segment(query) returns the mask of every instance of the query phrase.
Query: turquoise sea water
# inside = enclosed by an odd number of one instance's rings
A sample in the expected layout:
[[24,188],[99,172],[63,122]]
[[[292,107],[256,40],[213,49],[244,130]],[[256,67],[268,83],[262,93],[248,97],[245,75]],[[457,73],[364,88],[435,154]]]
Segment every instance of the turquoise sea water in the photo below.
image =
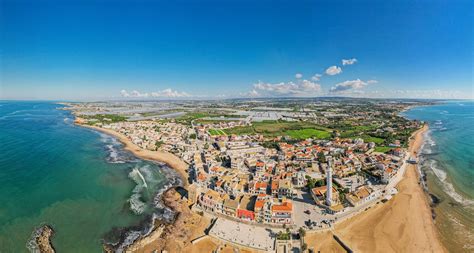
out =
[[428,191],[441,200],[435,208],[436,217],[435,222],[449,250],[453,252],[474,252],[474,122],[474,101],[451,101],[437,105],[414,108],[404,113],[407,118],[423,120],[428,123],[430,128],[425,137],[425,142],[421,152],[421,169],[427,175]]
[[138,159],[121,149],[121,144],[111,137],[73,124],[73,118],[69,111],[55,109],[63,106],[52,103],[42,102],[0,102],[0,252],[28,252],[27,244],[34,229],[42,224],[50,224],[56,232],[53,242],[58,252],[101,252],[103,240],[115,242],[122,238],[132,238],[141,231],[145,231],[153,214],[163,214],[166,210],[161,209],[155,196],[171,184],[179,184],[175,173],[166,166]]

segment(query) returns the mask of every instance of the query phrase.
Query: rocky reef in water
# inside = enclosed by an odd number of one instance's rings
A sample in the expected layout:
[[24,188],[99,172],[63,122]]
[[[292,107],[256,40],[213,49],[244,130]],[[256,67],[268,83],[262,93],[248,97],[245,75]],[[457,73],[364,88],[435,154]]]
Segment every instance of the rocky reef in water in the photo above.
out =
[[53,246],[51,241],[53,236],[55,232],[54,231],[50,225],[42,225],[42,226],[36,229],[33,233],[27,246],[30,251],[36,253],[54,253],[56,252]]

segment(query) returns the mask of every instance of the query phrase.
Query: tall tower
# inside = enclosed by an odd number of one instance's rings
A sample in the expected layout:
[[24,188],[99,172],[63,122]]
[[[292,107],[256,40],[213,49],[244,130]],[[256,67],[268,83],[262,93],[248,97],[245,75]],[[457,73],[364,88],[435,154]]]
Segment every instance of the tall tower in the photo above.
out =
[[326,184],[327,188],[326,195],[326,203],[328,206],[332,206],[332,162],[331,157],[327,157],[328,166],[326,172],[326,180],[327,180]]

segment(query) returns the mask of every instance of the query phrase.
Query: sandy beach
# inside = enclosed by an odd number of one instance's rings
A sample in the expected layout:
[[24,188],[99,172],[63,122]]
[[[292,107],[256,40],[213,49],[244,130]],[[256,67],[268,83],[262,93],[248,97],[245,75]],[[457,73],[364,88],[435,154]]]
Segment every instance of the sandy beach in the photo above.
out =
[[[419,183],[419,174],[415,165],[409,164],[403,179],[397,186],[399,193],[392,199],[384,204],[380,203],[363,213],[336,225],[332,233],[337,235],[356,252],[447,252],[439,240],[439,235],[432,218],[431,211],[427,198]],[[416,156],[423,142],[423,134],[429,129],[426,124],[423,128],[414,133],[410,142],[409,151],[411,156]],[[332,243],[327,243],[327,247],[316,242],[321,241],[327,241],[327,236],[323,233],[319,237],[317,233],[310,238],[315,241],[308,244],[323,252],[344,252],[344,250],[339,251]]]
[[113,136],[117,138],[120,142],[124,144],[124,149],[130,151],[136,156],[143,159],[147,160],[163,162],[172,168],[179,173],[182,179],[183,183],[183,187],[187,188],[188,184],[188,174],[187,170],[189,165],[173,154],[169,153],[170,152],[144,150],[135,144],[122,134],[110,129],[107,129],[95,126],[88,125],[82,124],[80,118],[76,118],[76,124],[81,125],[79,126],[90,128]]
[[[156,225],[154,231],[148,236],[137,241],[128,247],[127,252],[149,252],[156,250],[160,251],[164,249],[170,252],[194,252],[195,246],[190,241],[205,235],[204,231],[210,224],[210,220],[191,211],[188,202],[182,198],[173,188],[164,193],[162,197],[164,204],[176,212],[177,216],[173,224],[167,225]],[[167,152],[144,150],[133,143],[125,136],[113,130],[89,125],[81,124],[81,119],[77,118],[75,123],[81,126],[93,129],[111,135],[115,137],[124,144],[124,149],[130,151],[136,156],[143,159],[162,162],[174,169],[179,173],[182,179],[184,188],[188,190],[188,174],[187,170],[189,165],[173,154]],[[204,248],[214,250],[217,245],[207,239],[196,245],[199,248]]]

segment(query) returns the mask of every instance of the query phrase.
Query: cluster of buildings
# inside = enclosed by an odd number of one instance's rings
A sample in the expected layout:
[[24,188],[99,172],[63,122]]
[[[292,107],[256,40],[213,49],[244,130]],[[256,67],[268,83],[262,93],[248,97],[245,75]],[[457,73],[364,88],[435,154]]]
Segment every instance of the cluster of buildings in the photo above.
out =
[[196,187],[196,206],[204,211],[232,219],[272,225],[293,225],[295,213],[294,201],[307,187],[316,207],[331,213],[343,212],[346,208],[357,206],[381,195],[382,188],[369,183],[370,179],[383,184],[387,184],[402,164],[404,153],[403,149],[397,148],[390,154],[372,153],[375,143],[367,143],[362,139],[306,140],[293,143],[288,143],[280,139],[271,139],[277,142],[277,146],[270,148],[261,145],[267,139],[260,135],[252,136],[214,136],[209,133],[210,125],[186,126],[178,123],[153,121],[138,121],[136,122],[121,122],[106,124],[102,127],[116,131],[124,135],[141,148],[152,150],[162,150],[174,153],[190,164],[191,178]]
[[[370,185],[368,179],[358,174],[365,174],[376,182],[387,183],[396,172],[401,164],[403,152],[391,154],[372,153],[375,143],[366,143],[361,139],[336,139],[332,141],[306,140],[291,144],[279,141],[278,148],[264,148],[260,142],[261,136],[206,136],[207,148],[197,150],[192,160],[192,169],[196,184],[200,189],[197,200],[197,205],[205,211],[242,220],[268,224],[292,224],[295,210],[293,200],[308,186],[315,205],[331,213],[341,212],[348,207],[354,207],[380,196],[383,186]],[[308,181],[317,181],[319,185],[309,185]]]
[[[197,190],[195,195],[196,208],[217,215],[248,222],[280,226],[294,224],[296,198],[307,191],[311,196],[314,206],[328,213],[337,213],[362,204],[379,197],[384,189],[383,185],[389,183],[401,166],[405,153],[403,149],[397,147],[389,154],[373,152],[375,144],[371,142],[367,143],[362,139],[348,139],[336,138],[332,140],[307,140],[289,143],[282,138],[266,138],[261,135],[243,136],[211,135],[209,129],[220,129],[246,123],[224,123],[207,125],[203,124],[189,126],[172,122],[148,121],[105,123],[104,128],[111,129],[124,135],[141,148],[152,150],[164,150],[175,154],[190,164],[190,177]],[[262,144],[271,141],[277,144],[269,147]]]
[[153,151],[157,150],[161,150],[176,154],[182,158],[189,157],[189,154],[194,152],[196,146],[189,137],[194,131],[193,129],[181,124],[170,122],[148,121],[139,121],[131,122],[126,121],[114,123],[105,124],[101,127],[113,130],[120,133],[125,136],[136,145],[144,149]]

